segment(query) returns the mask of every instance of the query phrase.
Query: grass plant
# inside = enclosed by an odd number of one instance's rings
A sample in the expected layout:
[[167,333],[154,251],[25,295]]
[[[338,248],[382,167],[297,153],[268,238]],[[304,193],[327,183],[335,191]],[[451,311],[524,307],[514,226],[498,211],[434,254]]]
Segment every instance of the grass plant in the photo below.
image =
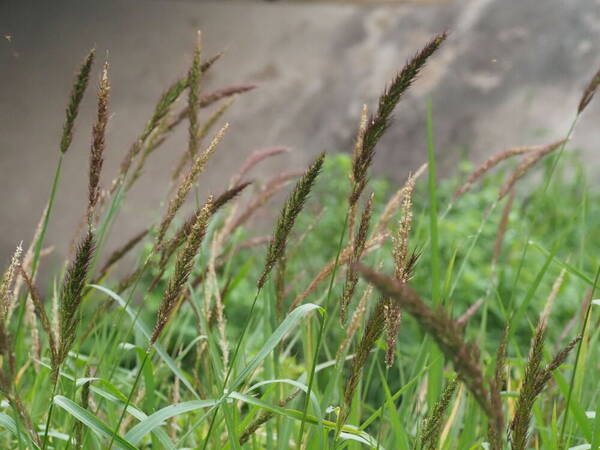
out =
[[[513,449],[598,449],[600,444],[599,303],[595,298],[599,275],[600,189],[589,181],[569,139],[600,85],[597,73],[585,87],[567,137],[551,143],[503,149],[476,166],[464,160],[454,175],[439,180],[436,171],[435,98],[426,101],[427,126],[422,135],[429,154],[421,166],[406,168],[409,176],[400,187],[371,174],[378,141],[392,125],[393,111],[448,36],[444,33],[435,36],[403,66],[380,97],[370,116],[366,105],[360,112],[353,152],[318,155],[307,168],[251,179],[256,168],[272,157],[282,158],[291,150],[276,146],[253,152],[214,193],[197,191],[198,180],[226,133],[224,119],[236,95],[246,95],[256,86],[240,83],[205,93],[204,73],[217,71],[220,54],[204,60],[199,35],[187,73],[165,89],[138,137],[125,152],[114,181],[106,183],[103,171],[110,112],[109,62],[100,69],[96,113],[91,135],[85,219],[76,234],[79,244],[50,289],[41,288],[37,279],[60,177],[87,86],[95,78],[92,50],[79,68],[68,104],[51,194],[31,243],[17,247],[0,280],[0,447],[26,449],[280,449]],[[115,220],[147,165],[178,128],[187,124],[188,143],[174,165],[172,184],[165,189],[166,207],[156,220],[107,254]],[[266,215],[281,210],[269,237],[251,224],[258,211]],[[192,214],[184,215],[192,190],[198,192]],[[279,194],[288,193],[282,207],[273,206]],[[545,173],[541,183],[533,174]]]

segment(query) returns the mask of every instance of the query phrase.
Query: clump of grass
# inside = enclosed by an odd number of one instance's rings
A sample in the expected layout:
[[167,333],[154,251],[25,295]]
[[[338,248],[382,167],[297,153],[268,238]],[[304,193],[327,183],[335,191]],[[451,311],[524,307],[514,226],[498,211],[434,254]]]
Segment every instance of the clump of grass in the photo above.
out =
[[[305,171],[286,170],[266,178],[248,175],[261,161],[290,151],[284,146],[255,151],[224,179],[220,195],[210,196],[187,217],[182,214],[185,203],[224,131],[219,131],[203,152],[201,143],[232,106],[233,97],[255,87],[241,83],[204,92],[204,74],[221,55],[202,61],[199,41],[186,74],[167,89],[126,154],[116,178],[108,190],[101,191],[109,101],[108,63],[101,69],[96,116],[92,130],[85,220],[76,234],[80,243],[49,296],[38,293],[36,274],[58,180],[25,257],[19,245],[0,283],[0,412],[0,446],[8,448],[233,448],[277,448],[292,443],[302,448],[464,448],[488,442],[490,449],[563,448],[575,443],[597,446],[598,419],[589,422],[598,390],[592,373],[598,362],[594,288],[597,283],[589,277],[598,248],[589,231],[599,226],[594,207],[600,196],[578,176],[575,184],[555,170],[558,157],[548,162],[555,185],[546,180],[541,196],[532,188],[524,202],[517,187],[543,158],[565,148],[567,139],[544,146],[514,147],[489,158],[460,183],[454,178],[430,184],[428,205],[418,179],[429,165],[422,164],[399,189],[370,177],[376,145],[391,122],[392,112],[425,63],[447,37],[445,33],[435,37],[405,65],[380,98],[374,114],[362,110],[352,156],[318,156]],[[184,123],[189,141],[174,165],[174,183],[167,187],[167,211],[106,256],[101,253],[130,188],[143,174],[150,157]],[[249,221],[295,180],[270,237],[254,234]],[[75,120],[91,72],[91,54],[76,77],[61,144],[72,139]],[[141,258],[127,269],[130,274],[112,291],[113,269],[142,242]],[[562,342],[575,326],[580,308],[581,334],[548,358],[544,354],[546,339]],[[576,346],[577,351],[569,388],[557,372]],[[434,290],[427,266],[447,264],[446,277]],[[529,314],[539,316],[527,359],[520,356],[527,343]],[[583,94],[577,116],[587,107],[599,85],[595,76]],[[508,174],[499,164],[516,156],[523,157]],[[510,196],[499,218],[492,213],[504,196]],[[589,294],[583,306],[573,303],[583,287]],[[318,210],[306,211],[309,197],[319,200]],[[545,306],[535,303],[542,290],[549,292]],[[447,202],[447,212],[437,217],[437,203]],[[515,238],[526,233],[524,250]],[[319,311],[317,327],[309,313]],[[338,311],[344,328],[334,325]],[[480,190],[463,195],[477,182]],[[548,389],[555,374],[558,388]],[[436,166],[432,150],[428,164]]]

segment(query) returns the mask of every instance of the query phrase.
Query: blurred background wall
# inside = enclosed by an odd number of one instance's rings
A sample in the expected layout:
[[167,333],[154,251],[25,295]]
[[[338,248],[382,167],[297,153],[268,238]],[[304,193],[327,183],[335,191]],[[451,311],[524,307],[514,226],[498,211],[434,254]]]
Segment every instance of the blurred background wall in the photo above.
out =
[[[442,173],[447,173],[462,156],[476,161],[507,146],[544,143],[564,135],[573,117],[580,92],[600,62],[600,0],[479,0],[412,2],[377,2],[368,0],[349,2],[158,1],[3,0],[0,5],[0,263],[6,263],[19,240],[27,246],[47,200],[58,153],[58,141],[74,71],[89,48],[96,47],[99,62],[106,55],[110,61],[111,109],[104,182],[109,184],[123,155],[144,124],[163,89],[187,71],[197,29],[203,31],[205,56],[225,49],[225,55],[204,80],[206,91],[236,83],[256,83],[259,88],[237,99],[227,116],[231,128],[202,178],[202,189],[220,191],[224,180],[253,149],[282,144],[292,147],[294,152],[266,165],[263,172],[302,167],[319,151],[350,151],[362,103],[375,107],[376,98],[388,80],[433,34],[448,29],[452,34],[397,110],[395,123],[379,148],[375,163],[377,173],[399,180],[426,159],[424,100],[431,97],[437,147]],[[98,63],[78,123],[74,142],[67,156],[55,212],[46,242],[57,245],[51,258],[61,262],[84,211],[90,131],[95,107],[93,95],[100,67]],[[122,242],[160,214],[170,172],[185,144],[185,128],[154,155],[142,180],[132,193],[115,229]],[[590,163],[597,163],[599,102],[594,102],[586,113],[571,147],[580,147]]]

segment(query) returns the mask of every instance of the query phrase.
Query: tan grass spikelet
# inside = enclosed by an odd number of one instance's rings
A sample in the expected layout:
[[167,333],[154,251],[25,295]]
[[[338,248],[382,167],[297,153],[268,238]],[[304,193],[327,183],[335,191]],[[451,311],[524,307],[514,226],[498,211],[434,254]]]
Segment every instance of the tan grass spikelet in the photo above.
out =
[[376,235],[381,233],[387,229],[390,221],[402,202],[408,191],[408,186],[412,184],[414,186],[415,182],[427,171],[428,163],[423,163],[414,174],[409,176],[404,184],[387,202],[375,228],[374,234]]
[[175,263],[174,273],[169,282],[165,292],[157,314],[156,324],[152,333],[150,341],[151,345],[155,343],[178,305],[178,301],[188,279],[193,267],[195,257],[204,238],[208,224],[212,209],[212,197],[207,200],[204,207],[198,214],[185,246],[180,253]]
[[212,155],[228,128],[228,124],[225,124],[214,137],[210,144],[204,152],[196,157],[190,169],[179,184],[174,197],[170,201],[166,212],[159,227],[157,235],[157,244],[160,245],[164,238],[168,228],[180,207],[183,205],[184,201],[192,187],[198,176],[203,170],[207,162]]
[[502,186],[498,195],[498,201],[508,194],[510,191],[521,178],[526,175],[528,171],[544,157],[548,154],[564,145],[567,141],[564,139],[552,143],[545,146],[539,150],[537,150],[526,156],[506,180]]
[[28,287],[31,298],[31,302],[34,307],[34,311],[43,329],[47,336],[49,345],[52,364],[53,367],[58,364],[59,352],[57,344],[55,340],[55,334],[49,318],[47,314],[42,300],[33,283],[22,266],[20,266],[20,273]]
[[15,291],[13,288],[14,281],[18,276],[18,268],[21,264],[22,244],[19,244],[14,252],[8,267],[4,273],[0,282],[0,321],[4,322],[7,319],[9,311],[14,307],[15,301]]
[[358,183],[361,183],[356,178],[358,170],[354,169],[355,166],[359,164],[359,160],[364,143],[364,138],[368,121],[368,109],[366,104],[362,107],[360,120],[354,147],[352,159],[352,165],[353,169],[350,174],[351,190],[349,198],[349,207],[348,226],[349,240],[353,240],[354,224],[356,213],[356,208],[358,201],[358,196],[352,194],[359,189]]
[[535,146],[522,146],[509,148],[493,155],[487,159],[475,169],[471,173],[465,182],[457,188],[451,201],[454,202],[461,196],[468,191],[471,186],[501,162],[514,156],[520,155],[541,150],[545,147],[537,145]]

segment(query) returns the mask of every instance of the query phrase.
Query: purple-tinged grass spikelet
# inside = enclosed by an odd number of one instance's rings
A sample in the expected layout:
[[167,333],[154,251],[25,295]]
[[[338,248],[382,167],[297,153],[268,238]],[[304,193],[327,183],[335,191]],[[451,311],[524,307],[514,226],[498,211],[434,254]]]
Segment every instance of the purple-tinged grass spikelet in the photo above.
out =
[[600,68],[594,75],[586,87],[583,93],[578,105],[577,114],[580,115],[586,108],[593,98],[597,90],[600,85]]
[[471,173],[467,179],[454,193],[452,200],[453,203],[461,196],[478,180],[495,167],[501,162],[514,156],[528,153],[538,151],[545,147],[539,146],[521,146],[519,147],[515,147],[504,150],[490,157],[474,170]]
[[178,301],[188,279],[193,267],[195,257],[204,238],[208,224],[212,209],[212,197],[207,200],[202,210],[197,214],[195,222],[189,235],[185,246],[180,253],[175,263],[174,273],[169,282],[160,305],[154,329],[151,336],[150,343],[154,345],[179,303]]
[[294,189],[288,198],[282,210],[274,231],[273,237],[267,251],[265,265],[257,284],[258,290],[263,287],[271,271],[277,262],[284,254],[288,238],[297,217],[303,208],[322,167],[325,155],[322,153],[317,157],[297,183]]
[[440,46],[447,37],[447,33],[445,32],[436,36],[431,40],[417,53],[409,60],[380,97],[376,113],[369,120],[364,135],[362,148],[353,165],[353,172],[352,176],[355,183],[350,198],[350,204],[355,203],[360,196],[366,185],[368,178],[368,170],[372,163],[376,144],[390,125],[393,111],[405,92],[412,84],[419,74],[428,59]]
[[233,176],[230,181],[231,186],[237,185],[251,169],[261,162],[271,157],[292,151],[287,147],[272,147],[254,151],[247,157],[242,166]]
[[75,122],[78,114],[80,105],[89,81],[89,77],[95,54],[95,50],[93,48],[88,54],[81,66],[73,86],[66,111],[66,117],[61,138],[60,147],[60,152],[64,155],[70,147],[72,141]]
[[349,267],[346,273],[346,277],[340,305],[340,320],[342,324],[346,324],[348,309],[358,282],[358,274],[354,268],[354,265],[359,262],[364,252],[368,236],[369,228],[372,212],[374,194],[371,194],[364,208],[358,228],[352,242],[352,255],[349,261]]
[[100,179],[103,163],[103,156],[105,149],[105,137],[108,120],[108,106],[110,86],[108,76],[108,62],[105,62],[102,73],[98,89],[97,97],[98,101],[96,122],[92,130],[92,141],[90,153],[89,174],[88,199],[88,227],[92,227],[93,223],[93,217],[100,193]]
[[520,179],[536,164],[546,155],[559,148],[567,142],[563,139],[552,143],[543,147],[539,150],[533,152],[525,157],[521,163],[520,163],[506,180],[502,186],[498,195],[498,201],[505,197]]

